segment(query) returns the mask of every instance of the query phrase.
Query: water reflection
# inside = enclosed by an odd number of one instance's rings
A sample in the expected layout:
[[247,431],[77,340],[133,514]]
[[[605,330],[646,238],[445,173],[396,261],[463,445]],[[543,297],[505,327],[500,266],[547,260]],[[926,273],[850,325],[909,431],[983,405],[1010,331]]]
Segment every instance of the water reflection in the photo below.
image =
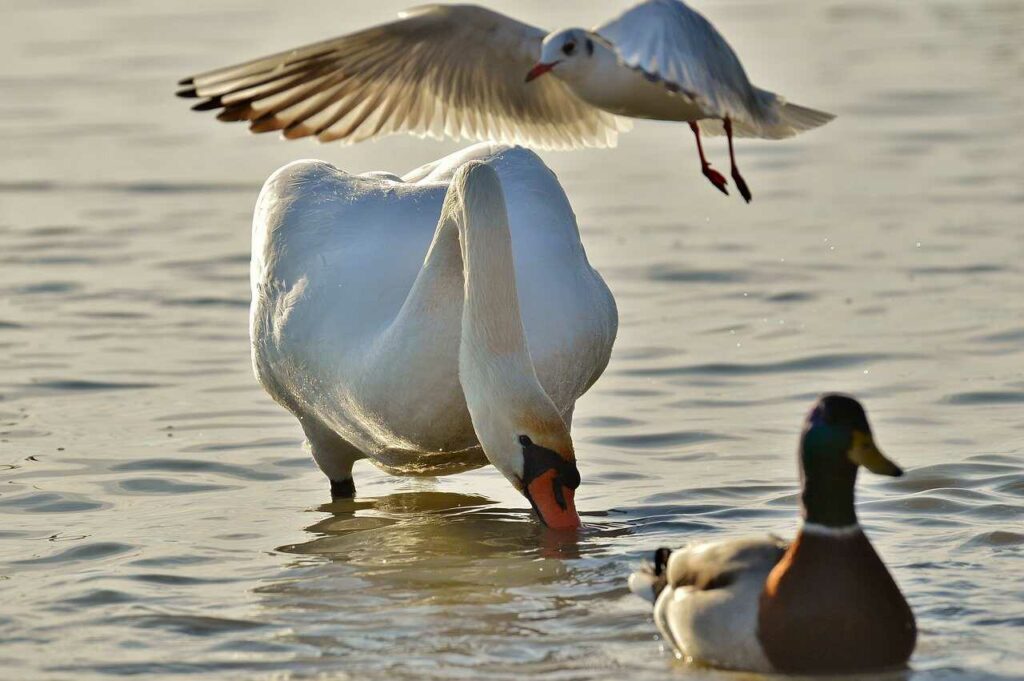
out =
[[[586,627],[592,646],[604,636],[622,644],[636,637],[650,638],[643,612],[636,609],[626,623],[607,613],[619,599],[626,598],[622,560],[601,558],[608,543],[631,532],[630,525],[601,518],[589,518],[579,532],[555,532],[543,527],[525,510],[505,508],[481,495],[431,491],[419,491],[330,503],[315,510],[331,514],[304,528],[314,538],[277,549],[297,558],[280,580],[256,589],[263,608],[275,610],[274,619],[292,625],[284,640],[314,646],[318,656],[340,656],[347,671],[386,668],[429,676],[432,670],[512,665],[521,672],[524,664],[539,672],[571,668],[580,652],[573,632]],[[402,650],[401,658],[381,659],[382,650]],[[577,663],[586,664],[586,654]]]
[[[304,529],[318,537],[309,541],[280,547],[279,551],[300,555],[314,555],[365,567],[387,565],[389,570],[409,565],[418,568],[468,566],[497,557],[520,559],[524,561],[577,559],[598,548],[593,540],[626,532],[629,528],[589,522],[579,531],[555,531],[543,526],[526,510],[505,508],[484,496],[451,492],[418,491],[396,493],[370,499],[341,500],[320,506],[317,510],[332,514]],[[553,564],[545,576],[549,578],[558,571]]]

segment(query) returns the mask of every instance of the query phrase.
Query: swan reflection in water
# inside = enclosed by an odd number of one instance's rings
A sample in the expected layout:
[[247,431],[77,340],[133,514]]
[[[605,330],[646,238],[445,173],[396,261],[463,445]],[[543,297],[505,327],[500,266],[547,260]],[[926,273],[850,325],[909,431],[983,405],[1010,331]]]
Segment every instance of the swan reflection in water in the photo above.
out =
[[[609,627],[608,638],[619,645],[623,622],[615,615],[616,603],[629,602],[623,574],[627,564],[618,560],[596,560],[630,528],[603,518],[589,518],[581,532],[557,532],[537,524],[526,509],[506,508],[483,496],[447,492],[421,491],[350,500],[339,500],[315,509],[330,514],[305,528],[313,537],[308,541],[282,546],[277,550],[295,556],[277,580],[255,590],[274,622],[284,625],[283,643],[312,645],[321,670],[324,656],[341,656],[339,667],[350,673],[392,665],[397,669],[459,665],[539,663],[572,648],[575,626]],[[649,636],[642,612],[637,610],[620,642],[624,645]]]
[[579,558],[586,554],[590,540],[597,537],[625,533],[625,527],[603,527],[591,523],[580,531],[564,531],[552,530],[534,522],[529,510],[503,507],[485,496],[450,492],[418,491],[391,494],[375,498],[339,499],[316,509],[332,515],[307,527],[306,531],[320,536],[310,541],[280,547],[279,551],[301,555],[317,555],[355,565],[371,565],[381,568],[383,556],[388,567],[398,569],[404,565],[414,565],[421,570],[424,562],[442,561],[460,564],[493,558],[503,561],[549,559],[557,561]]

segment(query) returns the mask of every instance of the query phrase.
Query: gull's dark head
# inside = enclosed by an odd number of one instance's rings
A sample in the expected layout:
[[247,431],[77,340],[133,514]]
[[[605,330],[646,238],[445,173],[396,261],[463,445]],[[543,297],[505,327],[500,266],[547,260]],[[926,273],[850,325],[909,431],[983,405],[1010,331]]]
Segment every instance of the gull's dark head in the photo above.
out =
[[554,32],[548,35],[543,42],[540,58],[526,76],[526,83],[531,81],[558,68],[564,70],[581,61],[593,56],[595,49],[594,38],[585,29],[574,28]]

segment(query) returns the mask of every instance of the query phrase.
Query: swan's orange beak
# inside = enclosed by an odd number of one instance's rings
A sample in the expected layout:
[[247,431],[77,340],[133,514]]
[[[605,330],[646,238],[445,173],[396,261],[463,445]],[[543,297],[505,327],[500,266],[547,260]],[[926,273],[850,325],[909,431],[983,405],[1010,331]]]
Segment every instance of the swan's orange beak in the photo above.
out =
[[541,521],[550,528],[560,530],[574,529],[581,526],[581,521],[574,504],[574,489],[564,484],[558,472],[554,469],[550,469],[532,480],[526,487],[526,494],[540,517]]
[[554,68],[555,64],[537,63],[528,73],[524,81],[528,83],[541,76],[549,72]]

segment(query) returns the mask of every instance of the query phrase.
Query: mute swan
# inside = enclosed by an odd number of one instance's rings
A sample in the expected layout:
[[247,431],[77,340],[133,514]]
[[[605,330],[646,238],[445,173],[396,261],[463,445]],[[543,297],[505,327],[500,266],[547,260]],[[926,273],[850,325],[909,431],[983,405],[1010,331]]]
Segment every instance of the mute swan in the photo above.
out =
[[[753,86],[733,49],[706,18],[679,0],[646,0],[591,31],[580,28],[549,32],[475,5],[426,5],[401,13],[399,20],[277,54],[182,79],[179,97],[206,97],[194,110],[222,109],[217,118],[226,121],[250,120],[253,133],[279,130],[288,139],[315,135],[320,141],[358,142],[400,132],[521,143],[540,148],[614,146],[618,133],[630,129],[633,118],[688,122],[696,140],[703,175],[726,195],[727,179],[711,167],[704,154],[699,134],[728,136],[732,178],[747,203],[752,196],[736,164],[732,136],[783,139],[827,123],[833,115],[786,102],[782,96]],[[549,71],[554,77],[532,82]]]
[[653,562],[631,576],[628,584],[635,593],[654,603],[654,618],[665,639],[683,656],[718,666],[759,672],[818,673],[857,672],[904,665],[915,647],[916,627],[913,613],[887,569],[858,524],[854,508],[854,487],[859,465],[880,475],[899,476],[903,471],[877,449],[863,407],[851,397],[833,394],[822,397],[806,420],[800,446],[803,527],[789,546],[775,537],[728,540],[693,545],[677,551],[658,549]]
[[562,528],[580,525],[573,498],[579,477],[570,430],[575,401],[597,380],[607,365],[617,328],[617,312],[613,297],[598,273],[589,265],[569,202],[553,173],[531,151],[485,144],[468,148],[410,173],[404,179],[382,172],[354,177],[319,161],[297,161],[275,172],[264,185],[255,210],[253,229],[251,336],[254,372],[266,390],[300,420],[316,462],[330,480],[334,496],[353,495],[352,464],[363,457],[394,474],[444,475],[492,464],[529,500],[545,525]]

